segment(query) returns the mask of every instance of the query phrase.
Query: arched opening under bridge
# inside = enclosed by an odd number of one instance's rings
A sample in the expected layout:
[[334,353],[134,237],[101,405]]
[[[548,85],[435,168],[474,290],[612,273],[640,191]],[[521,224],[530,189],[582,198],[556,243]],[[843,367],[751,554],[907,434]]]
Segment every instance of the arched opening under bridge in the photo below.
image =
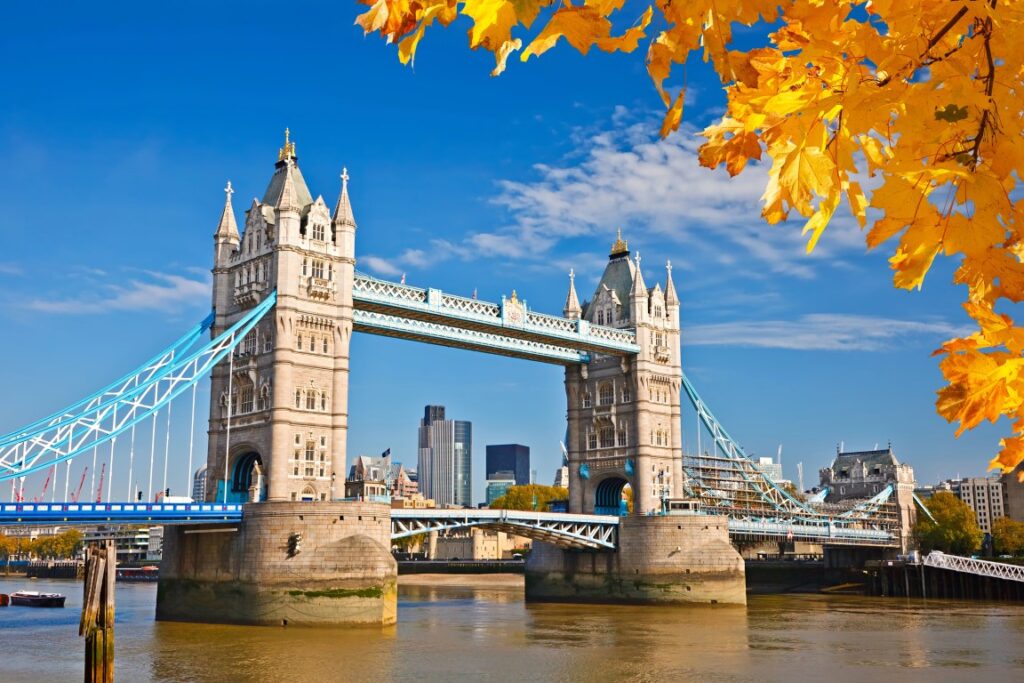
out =
[[625,516],[631,512],[632,504],[632,490],[630,484],[625,478],[617,477],[609,477],[598,484],[595,490],[595,498],[594,513],[597,514]]

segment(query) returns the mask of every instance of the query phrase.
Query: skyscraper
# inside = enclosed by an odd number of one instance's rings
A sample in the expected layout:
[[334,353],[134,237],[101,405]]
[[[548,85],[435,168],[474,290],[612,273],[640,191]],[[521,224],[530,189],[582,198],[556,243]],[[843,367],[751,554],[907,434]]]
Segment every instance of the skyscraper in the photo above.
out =
[[470,422],[445,419],[445,407],[427,405],[424,410],[424,416],[419,427],[418,476],[420,491],[426,498],[434,499],[439,507],[447,505],[471,506],[471,474],[472,426]]
[[518,444],[486,445],[486,479],[491,480],[503,479],[503,476],[496,476],[500,473],[513,472],[516,485],[526,485],[530,483],[530,447]]

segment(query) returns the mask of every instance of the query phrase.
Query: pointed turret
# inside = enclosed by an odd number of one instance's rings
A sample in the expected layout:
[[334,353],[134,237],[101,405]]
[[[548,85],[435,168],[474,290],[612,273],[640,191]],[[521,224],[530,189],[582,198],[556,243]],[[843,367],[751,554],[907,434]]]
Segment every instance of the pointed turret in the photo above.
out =
[[332,222],[337,232],[337,226],[350,226],[355,229],[356,224],[349,197],[347,186],[349,178],[346,166],[341,175],[342,185],[338,200],[336,205]]
[[219,241],[226,241],[238,244],[240,237],[236,221],[233,210],[231,196],[234,192],[231,182],[229,180],[224,190],[226,195],[224,207],[214,236]]
[[278,159],[275,165],[275,171],[262,199],[262,203],[283,211],[297,211],[301,212],[312,203],[313,199],[297,164],[297,160],[295,143],[290,140],[290,131],[286,129],[284,146],[279,149]]
[[630,298],[633,299],[647,297],[647,289],[642,275],[641,264],[641,257],[638,251],[635,255],[635,264],[633,281],[630,293]]
[[574,282],[574,271],[570,269],[569,276],[569,289],[563,311],[566,318],[573,319],[580,319],[582,311],[575,287]]
[[674,284],[672,276],[672,268],[671,261],[667,261],[666,265],[667,277],[665,292],[666,306],[679,306],[679,299]]
[[290,157],[285,160],[286,168],[283,178],[283,182],[279,196],[273,206],[282,211],[297,211],[301,208],[298,203],[297,193],[295,185],[295,181],[292,172],[294,161]]

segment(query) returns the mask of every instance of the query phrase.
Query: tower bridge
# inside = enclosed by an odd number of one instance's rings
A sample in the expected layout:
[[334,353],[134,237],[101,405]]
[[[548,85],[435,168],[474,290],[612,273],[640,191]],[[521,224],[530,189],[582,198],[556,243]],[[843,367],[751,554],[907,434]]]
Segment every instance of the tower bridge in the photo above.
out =
[[[569,493],[568,514],[438,510],[392,511],[368,505],[354,522],[390,525],[370,534],[386,551],[392,539],[439,529],[486,526],[509,529],[574,551],[620,551],[642,537],[639,556],[679,536],[678,549],[700,530],[739,542],[794,539],[850,546],[905,548],[913,515],[912,491],[896,483],[869,500],[839,509],[799,500],[765,476],[713,415],[682,370],[679,299],[668,262],[664,281],[648,286],[640,262],[620,234],[610,249],[607,266],[590,299],[581,302],[571,271],[562,316],[535,312],[514,292],[494,303],[375,278],[356,271],[356,223],[345,171],[333,212],[320,195],[314,199],[301,173],[294,143],[286,137],[264,195],[249,203],[241,232],[236,219],[230,182],[213,241],[213,313],[162,352],[122,378],[61,411],[0,436],[0,481],[12,481],[12,503],[0,505],[0,524],[37,522],[154,521],[170,524],[277,524],[274,509],[346,525],[354,521],[338,507],[334,473],[345,469],[348,422],[348,380],[351,334],[361,332],[563,365],[566,398]],[[190,391],[191,413],[178,409],[174,418],[196,420],[196,385],[210,376],[207,457],[208,499],[192,506],[150,501],[80,503],[67,497],[71,461],[107,456],[112,471],[118,439],[130,442],[129,483],[135,462],[137,428],[151,426],[149,478],[152,496],[157,418],[170,420],[173,400]],[[47,471],[52,475],[64,464],[65,500],[40,504],[21,501],[26,476]],[[715,451],[683,456],[681,406],[686,397]],[[698,500],[701,511],[673,525],[665,516],[667,500]],[[625,486],[633,490],[634,510],[629,522],[617,514]],[[577,557],[541,553],[540,564],[551,568]],[[171,553],[188,554],[191,541],[171,537]],[[113,502],[113,471],[104,498]],[[666,518],[643,526],[639,518]]]

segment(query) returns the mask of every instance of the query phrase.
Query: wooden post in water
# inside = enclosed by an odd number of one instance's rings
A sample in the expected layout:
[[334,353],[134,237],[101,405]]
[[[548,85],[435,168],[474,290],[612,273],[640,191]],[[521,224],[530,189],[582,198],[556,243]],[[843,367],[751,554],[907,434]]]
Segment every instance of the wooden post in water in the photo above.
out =
[[86,551],[84,593],[79,635],[85,637],[85,666],[84,683],[114,683],[114,638],[116,550],[113,539],[100,543],[91,543]]

